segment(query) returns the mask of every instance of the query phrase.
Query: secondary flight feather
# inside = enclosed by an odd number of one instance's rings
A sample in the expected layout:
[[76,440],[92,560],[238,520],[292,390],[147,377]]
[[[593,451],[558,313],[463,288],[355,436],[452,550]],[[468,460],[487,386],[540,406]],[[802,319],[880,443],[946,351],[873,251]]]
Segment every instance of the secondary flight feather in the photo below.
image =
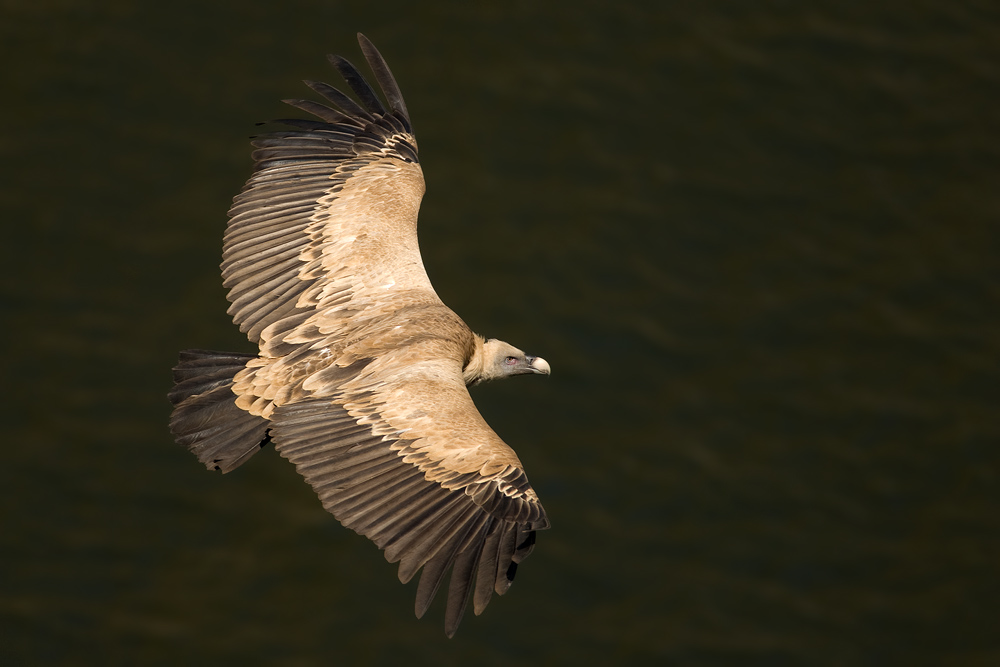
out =
[[352,64],[340,56],[328,56],[358,101],[324,82],[305,82],[327,101],[285,100],[319,120],[280,120],[292,129],[264,134],[253,141],[254,172],[234,202],[224,240],[222,273],[234,321],[259,349],[258,355],[187,350],[174,370],[172,433],[210,469],[231,472],[269,442],[294,465],[340,523],[371,539],[399,569],[399,579],[406,583],[420,570],[415,610],[422,617],[443,581],[448,580],[445,630],[452,637],[471,596],[477,616],[495,593],[507,592],[519,563],[532,551],[536,533],[550,524],[515,452],[496,435],[477,410],[466,388],[480,382],[520,374],[549,374],[549,364],[507,343],[475,334],[436,294],[424,270],[417,241],[417,214],[425,186],[409,114],[389,67],[370,41],[359,34],[359,44],[385,101]]

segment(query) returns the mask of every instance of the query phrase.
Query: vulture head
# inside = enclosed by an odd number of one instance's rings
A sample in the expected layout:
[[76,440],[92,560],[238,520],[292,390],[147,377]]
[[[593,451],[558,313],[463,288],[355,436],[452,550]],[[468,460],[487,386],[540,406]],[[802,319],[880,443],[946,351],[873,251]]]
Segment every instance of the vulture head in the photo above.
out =
[[551,367],[544,359],[529,355],[506,342],[496,339],[485,340],[477,336],[476,347],[472,357],[464,370],[464,374],[467,386],[472,386],[486,381],[524,374],[551,374]]

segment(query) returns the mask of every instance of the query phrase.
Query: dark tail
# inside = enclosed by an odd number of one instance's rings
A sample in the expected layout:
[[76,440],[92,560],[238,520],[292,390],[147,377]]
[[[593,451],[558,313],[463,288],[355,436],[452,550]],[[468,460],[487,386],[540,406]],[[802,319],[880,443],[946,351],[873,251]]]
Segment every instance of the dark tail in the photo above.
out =
[[232,392],[233,378],[254,355],[196,350],[187,350],[180,353],[180,363],[173,370],[175,385],[168,397],[175,406],[170,421],[170,429],[179,444],[185,445],[210,469],[220,470],[224,473],[234,470],[268,442],[268,420],[249,413],[235,405],[236,395]]

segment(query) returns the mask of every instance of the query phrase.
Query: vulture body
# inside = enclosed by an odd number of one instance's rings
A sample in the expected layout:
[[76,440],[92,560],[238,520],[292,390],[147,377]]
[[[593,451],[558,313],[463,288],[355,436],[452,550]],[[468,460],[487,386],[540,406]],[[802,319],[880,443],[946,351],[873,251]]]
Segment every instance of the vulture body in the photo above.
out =
[[371,539],[399,569],[399,580],[407,582],[422,568],[414,609],[420,618],[449,572],[445,629],[452,636],[471,596],[478,615],[495,593],[503,594],[511,584],[518,564],[532,551],[536,532],[550,524],[515,452],[496,435],[476,409],[466,387],[482,381],[520,374],[549,374],[549,364],[506,343],[478,336],[438,298],[424,270],[417,242],[417,212],[425,188],[408,112],[390,71],[374,46],[359,34],[360,45],[386,103],[347,59],[329,57],[359,101],[323,83],[305,82],[331,105],[305,100],[285,100],[319,119],[280,121],[293,129],[261,135],[253,141],[254,172],[232,207],[224,241],[222,271],[234,321],[260,349],[257,355],[191,350],[183,352],[174,373],[172,433],[209,468],[229,473],[269,442],[293,464],[340,523]]

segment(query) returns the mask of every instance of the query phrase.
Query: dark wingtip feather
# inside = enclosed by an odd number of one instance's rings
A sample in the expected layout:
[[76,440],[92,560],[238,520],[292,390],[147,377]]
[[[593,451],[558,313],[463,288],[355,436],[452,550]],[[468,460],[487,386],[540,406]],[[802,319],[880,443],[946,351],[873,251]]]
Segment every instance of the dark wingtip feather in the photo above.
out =
[[499,595],[505,594],[511,585],[513,578],[513,574],[510,570],[511,565],[516,571],[516,564],[511,561],[516,550],[517,540],[516,530],[513,526],[507,525],[504,531],[498,547],[498,565],[504,563],[511,563],[507,570],[497,570],[494,590]]
[[309,80],[303,80],[306,85],[335,105],[341,110],[348,115],[363,118],[369,121],[374,121],[372,114],[349,97],[329,84],[321,82]]
[[385,115],[387,111],[375,91],[353,64],[344,57],[334,54],[327,54],[327,60],[336,69],[370,112]]
[[385,60],[370,40],[362,34],[358,32],[358,41],[364,55],[386,97],[391,110],[398,111],[409,121],[409,115],[400,90]]
[[275,123],[297,128],[308,131],[324,130],[325,131],[336,131],[336,127],[326,122],[313,120],[303,119],[283,118],[270,121],[266,123],[258,123],[258,125],[262,125]]
[[448,553],[437,556],[424,565],[419,582],[415,602],[415,614],[418,619],[423,617],[433,600],[439,587],[443,580],[448,568],[454,560],[454,553]]
[[524,526],[518,525],[516,535],[516,547],[512,559],[514,563],[520,563],[529,556],[534,549],[536,540],[536,534],[533,530],[529,529]]
[[483,541],[477,540],[471,548],[458,555],[453,566],[451,579],[449,585],[445,619],[445,633],[450,639],[455,634],[464,614],[469,598],[469,592],[476,572],[483,547]]
[[473,598],[475,615],[480,615],[485,609],[493,596],[496,575],[498,554],[500,545],[504,530],[504,522],[495,519],[491,521],[483,547],[483,551],[479,563]]
[[359,127],[364,127],[359,121],[341,112],[324,105],[311,100],[297,99],[284,99],[282,102],[316,116],[329,123],[341,123],[353,125]]

